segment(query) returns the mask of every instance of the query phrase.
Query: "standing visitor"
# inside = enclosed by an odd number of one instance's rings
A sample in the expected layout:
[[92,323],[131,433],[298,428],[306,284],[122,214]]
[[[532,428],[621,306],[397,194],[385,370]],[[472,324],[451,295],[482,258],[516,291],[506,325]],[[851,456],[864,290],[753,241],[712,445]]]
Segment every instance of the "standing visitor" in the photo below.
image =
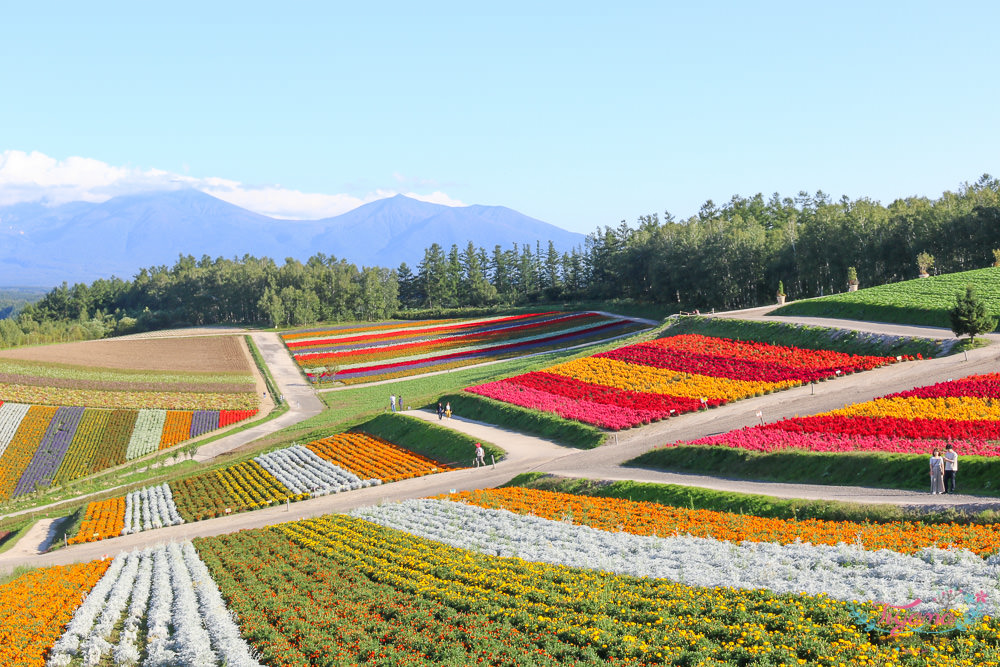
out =
[[938,449],[934,449],[930,461],[930,467],[931,489],[932,495],[942,494],[944,492],[943,471],[943,465],[944,461]]
[[475,451],[476,461],[475,463],[476,467],[483,467],[485,464],[485,453],[484,449],[481,444],[482,443],[477,442]]
[[952,443],[945,446],[945,452],[943,456],[944,462],[944,493],[955,494],[955,488],[958,460],[958,455],[953,449]]
[[437,413],[439,420],[442,420],[443,418],[444,413],[444,409],[441,403],[442,402],[438,402],[437,407]]
[[391,412],[395,413],[396,411],[396,396],[391,394],[390,399],[390,406]]
[[447,402],[445,408],[445,416],[450,419],[452,415],[452,411],[451,409],[450,402]]
[[400,394],[397,398],[398,408],[400,412],[405,411],[403,399],[401,395]]

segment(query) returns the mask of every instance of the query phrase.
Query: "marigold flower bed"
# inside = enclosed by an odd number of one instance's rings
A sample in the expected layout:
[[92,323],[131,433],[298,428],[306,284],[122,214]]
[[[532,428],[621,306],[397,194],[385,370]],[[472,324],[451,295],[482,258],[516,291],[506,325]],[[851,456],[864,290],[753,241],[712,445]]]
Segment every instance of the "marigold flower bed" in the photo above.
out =
[[876,451],[896,453],[926,453],[951,443],[960,443],[960,454],[1000,457],[1000,410],[996,407],[1000,394],[1000,382],[995,374],[973,376],[898,393],[817,415],[787,419],[762,426],[750,427],[681,444],[724,446],[766,452],[789,448],[823,452]]
[[536,372],[467,388],[469,392],[521,406],[554,413],[562,417],[614,430],[618,430],[692,411],[792,387],[805,383],[874,368],[897,361],[896,357],[872,357],[738,341],[692,334],[686,334],[628,346],[564,363]]
[[866,523],[843,521],[777,519],[707,510],[692,510],[653,503],[591,497],[515,487],[460,492],[438,497],[473,505],[560,520],[569,520],[577,524],[614,532],[623,531],[637,535],[690,535],[734,542],[772,542],[790,544],[799,541],[815,544],[859,544],[870,550],[885,549],[910,554],[927,547],[967,549],[981,556],[991,555],[1000,551],[1000,524],[981,525],[927,524],[910,522]]

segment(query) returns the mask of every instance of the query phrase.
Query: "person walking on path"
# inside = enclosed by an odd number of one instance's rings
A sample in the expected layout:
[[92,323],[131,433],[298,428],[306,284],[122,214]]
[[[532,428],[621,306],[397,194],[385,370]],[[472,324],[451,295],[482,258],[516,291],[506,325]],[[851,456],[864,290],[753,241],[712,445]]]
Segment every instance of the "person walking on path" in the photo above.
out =
[[445,416],[450,419],[452,415],[452,411],[451,409],[450,402],[447,402],[445,408]]
[[390,399],[390,406],[391,412],[395,413],[396,411],[396,396],[391,394]]
[[952,444],[948,444],[945,448],[945,452],[943,456],[944,464],[944,472],[943,476],[944,488],[944,493],[954,494],[958,461],[958,455],[954,450]]
[[403,411],[405,410],[404,405],[403,399],[401,395],[400,394],[397,398],[398,411],[402,412]]
[[934,449],[931,456],[930,461],[931,494],[935,495],[944,493],[943,468],[944,461],[938,449]]
[[439,420],[442,420],[443,418],[444,413],[444,409],[441,403],[442,402],[438,402],[437,407],[437,415]]
[[480,442],[476,442],[475,458],[476,456],[475,465],[477,467],[483,467],[485,464],[485,451]]

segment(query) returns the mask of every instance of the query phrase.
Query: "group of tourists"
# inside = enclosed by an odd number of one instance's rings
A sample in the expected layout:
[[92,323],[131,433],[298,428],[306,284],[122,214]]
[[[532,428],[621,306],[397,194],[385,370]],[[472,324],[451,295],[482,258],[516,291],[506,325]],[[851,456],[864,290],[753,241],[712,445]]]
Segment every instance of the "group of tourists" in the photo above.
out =
[[437,413],[439,420],[441,420],[446,417],[450,419],[452,415],[452,411],[451,409],[450,402],[445,403],[443,407],[441,402],[438,402],[437,407]]
[[958,461],[958,456],[952,445],[947,444],[943,456],[940,449],[934,449],[930,461],[931,493],[935,495],[949,493],[954,495]]

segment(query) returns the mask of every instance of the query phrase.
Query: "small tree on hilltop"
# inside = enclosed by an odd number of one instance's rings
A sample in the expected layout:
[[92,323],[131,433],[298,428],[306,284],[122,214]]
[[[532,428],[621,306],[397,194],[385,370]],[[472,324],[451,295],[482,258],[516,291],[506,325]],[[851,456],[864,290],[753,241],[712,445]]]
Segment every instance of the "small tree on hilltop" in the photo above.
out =
[[931,254],[925,251],[918,254],[916,258],[916,261],[920,275],[923,276],[928,275],[929,271],[934,265],[935,259]]
[[972,285],[967,285],[964,296],[960,291],[956,296],[956,304],[949,312],[951,327],[956,336],[968,335],[971,341],[977,335],[988,333],[994,330],[997,325],[997,318],[988,313],[985,304],[976,295]]

